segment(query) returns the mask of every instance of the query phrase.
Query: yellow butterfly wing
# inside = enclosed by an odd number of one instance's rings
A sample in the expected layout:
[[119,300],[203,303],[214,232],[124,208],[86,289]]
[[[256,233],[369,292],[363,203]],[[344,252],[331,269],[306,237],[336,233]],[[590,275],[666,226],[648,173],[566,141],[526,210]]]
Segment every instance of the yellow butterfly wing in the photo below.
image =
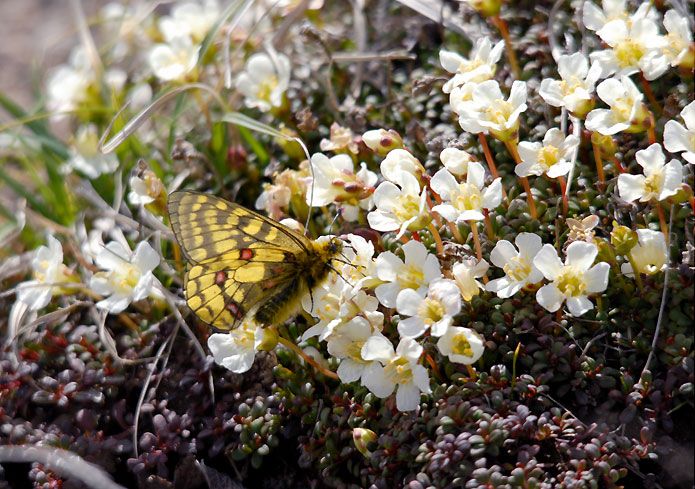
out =
[[302,265],[311,249],[311,243],[307,238],[276,222],[244,207],[207,194],[187,191],[177,191],[169,196],[168,207],[171,226],[189,264],[185,279],[184,289],[187,302],[192,311],[205,322],[218,329],[227,330],[238,326],[245,316],[254,311],[279,293],[296,289],[302,280]]

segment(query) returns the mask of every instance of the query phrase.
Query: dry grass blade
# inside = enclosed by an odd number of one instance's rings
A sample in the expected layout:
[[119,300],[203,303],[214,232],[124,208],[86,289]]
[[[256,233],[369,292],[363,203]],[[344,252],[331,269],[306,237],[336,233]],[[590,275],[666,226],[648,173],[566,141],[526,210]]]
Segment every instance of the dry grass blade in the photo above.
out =
[[122,486],[112,481],[105,471],[100,467],[86,461],[75,453],[63,449],[41,446],[28,446],[0,446],[0,462],[7,463],[31,463],[38,462],[58,474],[79,480],[89,487],[96,489],[124,489]]
[[467,38],[469,37],[463,25],[457,20],[451,8],[441,0],[396,0],[401,4],[408,7],[433,21],[443,25],[444,27],[461,35]]
[[134,131],[150,118],[150,116],[175,96],[190,90],[202,90],[212,95],[222,108],[226,108],[225,102],[213,88],[207,85],[200,83],[189,83],[173,89],[165,93],[139,112],[136,116],[129,120],[119,132],[106,142],[106,140],[115,121],[128,106],[127,104],[116,114],[107,127],[99,142],[99,149],[101,153],[106,154],[110,153],[123,143]]

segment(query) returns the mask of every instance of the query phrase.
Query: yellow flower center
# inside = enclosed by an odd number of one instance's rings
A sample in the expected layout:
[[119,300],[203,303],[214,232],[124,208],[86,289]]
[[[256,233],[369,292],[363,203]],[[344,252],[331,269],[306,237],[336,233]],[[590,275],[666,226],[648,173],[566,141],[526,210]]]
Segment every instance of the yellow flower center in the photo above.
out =
[[404,222],[419,215],[420,211],[420,198],[416,195],[406,193],[402,193],[397,199],[398,206],[394,210],[395,215],[399,221]]
[[482,60],[478,59],[474,59],[472,60],[465,60],[461,62],[457,70],[460,73],[464,73],[469,72],[474,70],[483,64]]
[[653,198],[657,197],[663,185],[664,177],[663,172],[658,172],[651,175],[647,176],[644,182],[644,190],[646,195]]
[[573,297],[585,295],[586,285],[580,272],[575,267],[567,266],[563,268],[556,280],[556,284],[560,291],[567,297]]
[[410,363],[405,357],[399,357],[389,362],[390,363],[384,367],[384,372],[387,378],[394,384],[407,384],[412,382],[413,375]]
[[496,124],[501,125],[505,125],[514,110],[514,108],[511,103],[500,99],[501,100],[496,100],[486,109],[485,113],[488,120]]
[[365,341],[352,341],[346,349],[347,357],[356,362],[365,364],[370,362],[363,359],[361,355],[361,351]]
[[248,349],[253,347],[255,340],[255,332],[253,328],[247,327],[242,330],[238,335],[237,334],[234,342],[245,349]]
[[137,286],[141,275],[139,269],[135,266],[126,262],[121,269],[114,271],[114,283],[117,289],[121,291],[129,292]]
[[451,346],[453,353],[457,355],[461,355],[469,357],[473,357],[473,351],[471,345],[466,336],[465,333],[461,332],[456,334],[452,339]]
[[443,304],[436,300],[426,297],[418,309],[418,315],[424,320],[425,324],[430,325],[439,321],[444,317],[445,309]]
[[622,68],[636,66],[645,53],[645,49],[641,44],[630,39],[626,39],[618,44],[614,49],[615,54],[618,64]]
[[259,100],[270,101],[270,97],[274,89],[278,86],[279,82],[277,76],[273,75],[267,78],[260,83],[257,90],[256,95]]
[[457,209],[462,210],[479,210],[482,205],[482,196],[480,191],[474,184],[462,183],[459,186],[459,190],[458,195],[455,196],[452,202]]
[[617,99],[615,104],[611,107],[611,111],[615,114],[617,119],[621,121],[630,122],[632,114],[632,109],[634,105],[634,100],[630,98],[622,97]]
[[424,280],[424,273],[422,269],[419,265],[405,265],[396,279],[403,289],[404,288],[418,289]]
[[688,48],[687,42],[681,36],[672,33],[665,36],[668,44],[665,50],[671,54],[671,56],[675,57],[679,55],[682,51]]
[[562,80],[560,86],[562,94],[566,96],[572,93],[578,89],[583,88],[584,84],[583,80],[576,76],[573,76],[567,80]]
[[538,160],[539,164],[543,166],[546,170],[559,161],[559,148],[551,145],[545,146],[539,151]]
[[503,268],[504,272],[513,280],[519,282],[525,280],[531,272],[531,266],[529,262],[525,259],[520,256],[516,256],[509,261]]

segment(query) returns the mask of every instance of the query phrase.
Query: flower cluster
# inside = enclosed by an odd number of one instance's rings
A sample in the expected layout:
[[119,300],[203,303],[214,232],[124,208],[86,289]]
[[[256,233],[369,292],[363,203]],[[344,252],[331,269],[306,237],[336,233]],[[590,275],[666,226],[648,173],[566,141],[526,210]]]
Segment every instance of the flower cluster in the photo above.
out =
[[[442,45],[435,45],[420,11],[393,6],[407,21],[380,12],[378,30],[362,5],[336,2],[176,0],[154,8],[138,1],[105,6],[67,62],[50,73],[46,87],[46,123],[1,97],[0,104],[17,118],[0,137],[0,153],[9,163],[0,170],[0,183],[21,198],[0,200],[0,243],[9,245],[0,265],[0,309],[9,311],[0,366],[0,429],[12,445],[35,444],[66,447],[89,460],[102,450],[107,469],[144,488],[166,478],[177,486],[192,477],[223,480],[232,459],[245,483],[377,487],[639,486],[650,482],[655,458],[671,450],[673,424],[683,422],[693,389],[691,324],[695,247],[692,236],[695,150],[695,103],[692,98],[695,45],[689,20],[677,4],[580,1],[581,12],[559,4],[548,19],[567,31],[563,38],[520,5],[500,0],[468,1],[460,10],[466,30],[443,4]],[[284,285],[271,276],[286,265],[262,258],[266,250],[290,263],[299,256],[281,243],[275,221],[319,245],[339,243],[319,282]],[[192,218],[166,209],[168,195],[179,188],[216,195],[262,214],[250,220],[241,208],[190,206]],[[29,477],[37,484],[62,485],[60,469],[34,462]],[[294,310],[286,322],[254,319],[265,304]],[[299,469],[275,463],[281,444],[300,449]],[[90,31],[109,41],[93,50]],[[232,312],[236,323],[219,325],[222,312]]]

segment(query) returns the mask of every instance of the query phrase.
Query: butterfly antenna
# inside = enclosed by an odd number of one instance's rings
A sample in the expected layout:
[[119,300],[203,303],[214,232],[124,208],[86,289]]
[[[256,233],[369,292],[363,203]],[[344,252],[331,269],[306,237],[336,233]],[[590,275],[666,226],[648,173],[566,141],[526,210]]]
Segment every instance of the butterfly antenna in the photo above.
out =
[[338,270],[331,265],[329,263],[328,267],[338,275],[343,281],[349,285],[354,288],[354,285],[347,280]]
[[308,230],[311,214],[313,207],[314,194],[315,184],[315,174],[313,164],[310,157],[308,150],[302,141],[298,138],[294,138],[299,142],[307,157],[307,161],[309,162],[309,166],[311,175],[311,186],[310,188],[311,196],[309,204],[309,208],[307,213],[307,217],[305,223],[305,229],[304,231],[305,237]]

